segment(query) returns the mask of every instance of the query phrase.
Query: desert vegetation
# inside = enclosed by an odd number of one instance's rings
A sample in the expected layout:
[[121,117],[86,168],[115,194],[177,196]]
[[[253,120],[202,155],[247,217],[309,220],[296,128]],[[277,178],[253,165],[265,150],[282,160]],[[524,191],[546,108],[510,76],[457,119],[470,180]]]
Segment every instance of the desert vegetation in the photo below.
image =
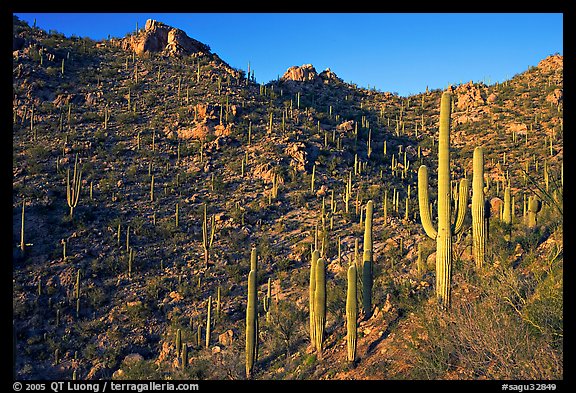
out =
[[329,70],[319,73],[311,66],[293,67],[277,80],[259,84],[250,72],[233,68],[205,45],[193,40],[189,54],[171,50],[139,52],[137,39],[165,26],[154,22],[130,36],[99,41],[43,31],[13,17],[13,152],[12,267],[14,372],[18,379],[501,379],[552,380],[563,379],[563,57],[555,54],[500,84],[465,83],[406,97],[347,84]]

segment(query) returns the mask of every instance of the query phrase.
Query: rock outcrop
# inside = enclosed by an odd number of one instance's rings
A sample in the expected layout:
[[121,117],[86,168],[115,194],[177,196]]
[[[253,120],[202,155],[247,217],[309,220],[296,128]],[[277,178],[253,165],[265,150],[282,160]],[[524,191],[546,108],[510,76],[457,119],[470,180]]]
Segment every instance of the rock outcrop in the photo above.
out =
[[329,83],[333,81],[342,81],[335,73],[328,68],[322,72],[318,73],[312,64],[305,64],[301,66],[293,66],[289,68],[283,75],[280,79],[282,81],[309,82],[322,83]]
[[546,102],[549,102],[554,105],[558,105],[562,102],[563,98],[563,90],[561,89],[555,89],[554,91],[549,94],[546,98]]
[[457,98],[456,107],[460,110],[464,110],[486,104],[485,94],[482,88],[482,84],[478,85],[471,81],[461,85],[456,88],[455,91]]
[[312,64],[305,64],[301,66],[293,66],[288,69],[281,78],[281,80],[286,81],[290,80],[291,81],[300,81],[298,82],[313,81],[318,78],[318,74]]
[[563,56],[559,55],[560,54],[556,54],[547,57],[539,62],[537,67],[541,70],[546,72],[561,69],[563,69]]
[[148,19],[144,30],[134,35],[122,39],[120,44],[123,49],[128,50],[132,50],[138,55],[143,55],[151,53],[161,53],[170,56],[178,57],[195,53],[210,53],[210,48],[209,46],[189,37],[184,31],[167,25],[156,20]]

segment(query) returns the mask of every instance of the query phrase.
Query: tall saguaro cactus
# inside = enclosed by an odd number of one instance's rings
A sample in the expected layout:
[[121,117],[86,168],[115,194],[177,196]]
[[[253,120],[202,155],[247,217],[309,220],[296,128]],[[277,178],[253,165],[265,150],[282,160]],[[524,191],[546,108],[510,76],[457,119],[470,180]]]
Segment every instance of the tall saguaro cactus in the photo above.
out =
[[363,310],[365,318],[369,318],[371,313],[372,300],[373,268],[373,243],[372,236],[373,200],[367,201],[366,210],[364,238],[363,252],[362,277]]
[[356,266],[353,264],[349,266],[347,276],[348,282],[347,291],[346,308],[347,330],[347,360],[353,363],[356,359],[357,326],[357,273]]
[[22,202],[21,217],[21,223],[20,250],[22,254],[25,252],[25,248],[24,233],[25,233],[24,229],[25,225],[24,226],[25,220],[25,201],[24,198]]
[[246,314],[246,373],[247,380],[251,378],[254,365],[257,359],[257,355],[258,345],[257,346],[258,334],[257,307],[256,276],[256,271],[251,270],[248,276],[248,294]]
[[441,308],[448,309],[450,302],[450,295],[452,256],[452,236],[462,231],[467,206],[468,184],[466,178],[460,181],[458,196],[458,205],[455,223],[451,226],[451,199],[450,176],[450,117],[452,96],[450,92],[444,92],[441,99],[439,136],[438,141],[438,227],[437,231],[433,225],[429,208],[428,187],[428,168],[423,164],[419,169],[418,178],[419,209],[423,228],[428,236],[437,241],[436,262],[436,293],[438,302]]
[[476,147],[473,154],[472,207],[471,205],[472,222],[473,257],[477,268],[481,269],[485,261],[486,233],[487,228],[485,224],[486,216],[486,204],[484,192],[484,160],[483,149],[480,147]]
[[215,231],[215,218],[213,215],[210,220],[211,229],[209,233],[208,229],[207,207],[205,203],[204,206],[203,227],[202,225],[203,233],[203,239],[204,259],[205,265],[207,269],[209,265],[209,252],[212,247],[214,239]]
[[316,277],[316,265],[319,258],[320,251],[316,250],[312,252],[310,273],[309,294],[309,316],[310,338],[312,346],[315,346],[316,341],[315,338],[315,326],[314,311],[315,299]]
[[315,344],[317,352],[320,358],[322,357],[322,348],[326,319],[326,289],[325,262],[323,258],[319,258],[316,263],[315,274],[315,280],[316,282],[314,294],[314,312]]

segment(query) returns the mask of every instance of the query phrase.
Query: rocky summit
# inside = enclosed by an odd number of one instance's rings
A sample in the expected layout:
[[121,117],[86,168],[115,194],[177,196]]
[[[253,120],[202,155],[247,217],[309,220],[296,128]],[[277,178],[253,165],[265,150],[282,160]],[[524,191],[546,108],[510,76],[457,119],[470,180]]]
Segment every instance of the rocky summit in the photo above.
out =
[[209,46],[189,37],[184,31],[167,25],[161,22],[155,20],[149,19],[146,23],[143,31],[139,31],[135,34],[122,39],[119,44],[123,49],[133,51],[138,55],[142,55],[154,53],[161,53],[170,56],[180,56],[189,55],[195,53],[210,53],[210,48]]
[[18,380],[292,380],[545,380],[559,383],[563,378],[563,57],[555,54],[499,83],[469,81],[408,96],[344,82],[330,69],[318,73],[312,64],[291,67],[277,80],[259,84],[251,73],[230,66],[207,46],[178,29],[153,20],[126,37],[97,41],[45,31],[13,18],[12,263],[14,376]]

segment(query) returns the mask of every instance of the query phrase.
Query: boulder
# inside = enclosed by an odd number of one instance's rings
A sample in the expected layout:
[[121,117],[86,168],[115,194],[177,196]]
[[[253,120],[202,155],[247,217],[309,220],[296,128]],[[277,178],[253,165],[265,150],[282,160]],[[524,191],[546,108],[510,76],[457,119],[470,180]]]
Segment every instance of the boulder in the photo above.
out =
[[133,51],[139,56],[152,53],[161,53],[170,56],[178,56],[189,55],[195,53],[210,53],[209,46],[189,37],[184,31],[167,25],[156,20],[148,19],[144,30],[121,40],[120,45],[123,49]]
[[483,90],[481,88],[481,84],[475,84],[471,81],[467,83],[459,86],[455,90],[457,98],[456,107],[460,110],[465,110],[470,108],[479,106],[485,104],[485,99]]
[[500,217],[500,210],[504,203],[502,199],[498,197],[493,197],[490,201],[490,215],[494,217]]
[[308,153],[306,149],[306,145],[302,142],[294,142],[287,146],[284,152],[286,155],[290,157],[290,166],[295,168],[297,171],[304,172],[306,171],[306,167],[308,163]]
[[313,81],[318,78],[318,74],[312,64],[305,64],[301,66],[293,66],[288,69],[281,78],[282,81],[300,81],[298,82]]
[[181,129],[177,130],[177,135],[179,139],[189,140],[190,139],[201,140],[205,140],[208,134],[212,132],[209,126],[204,122],[203,122],[196,125],[195,127],[186,129]]
[[549,102],[556,106],[560,104],[562,102],[563,98],[563,90],[561,89],[555,89],[554,91],[549,94],[546,98],[546,102]]
[[336,127],[337,130],[347,132],[352,131],[354,128],[354,120],[350,120],[339,124]]
[[334,72],[330,70],[330,68],[325,69],[327,70],[322,71],[319,75],[319,76],[323,81],[324,83],[328,83],[336,81],[341,82],[342,82],[342,79],[337,76]]
[[514,122],[510,122],[507,127],[507,131],[510,133],[514,133],[524,135],[526,135],[528,128],[526,124],[522,123]]
[[234,335],[233,331],[230,329],[223,333],[218,336],[218,343],[224,346],[228,346],[232,345]]

